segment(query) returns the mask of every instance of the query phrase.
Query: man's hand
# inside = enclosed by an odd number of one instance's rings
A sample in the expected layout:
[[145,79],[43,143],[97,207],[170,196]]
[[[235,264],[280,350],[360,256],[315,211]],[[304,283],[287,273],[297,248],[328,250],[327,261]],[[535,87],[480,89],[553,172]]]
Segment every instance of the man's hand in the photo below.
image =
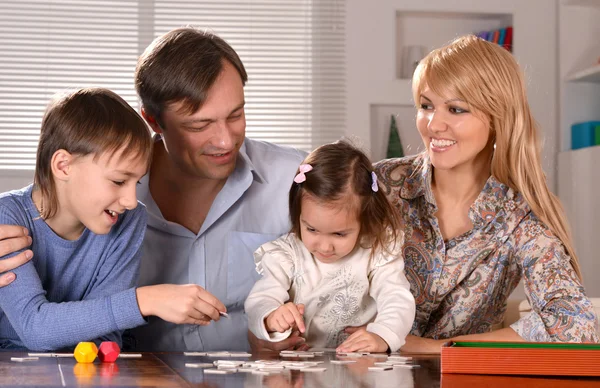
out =
[[157,316],[166,321],[178,324],[187,324],[208,325],[211,320],[217,321],[221,318],[219,312],[226,312],[225,306],[214,296],[199,286],[194,284],[181,285],[167,284],[161,284],[159,285],[147,286],[136,289],[139,308],[143,316],[147,316],[152,315]]
[[309,349],[308,345],[305,343],[305,339],[301,337],[299,331],[292,332],[290,336],[284,340],[277,342],[266,341],[259,339],[250,331],[248,331],[248,339],[253,353],[272,352],[279,352],[283,350],[293,350],[304,351]]
[[365,328],[360,328],[352,333],[336,350],[338,353],[363,351],[366,352],[387,352],[389,346],[382,338],[376,334],[368,332]]
[[297,305],[291,302],[288,302],[269,314],[265,319],[265,327],[268,332],[277,332],[282,333],[291,328],[297,328],[301,333],[305,333],[305,325],[303,320],[304,306],[302,303]]
[[[0,257],[10,254],[23,249],[31,245],[32,240],[27,229],[20,226],[10,225],[0,225]],[[8,272],[28,262],[33,256],[33,252],[30,250],[26,250],[11,258],[10,259],[0,260],[0,287],[4,287],[16,279],[14,273]]]

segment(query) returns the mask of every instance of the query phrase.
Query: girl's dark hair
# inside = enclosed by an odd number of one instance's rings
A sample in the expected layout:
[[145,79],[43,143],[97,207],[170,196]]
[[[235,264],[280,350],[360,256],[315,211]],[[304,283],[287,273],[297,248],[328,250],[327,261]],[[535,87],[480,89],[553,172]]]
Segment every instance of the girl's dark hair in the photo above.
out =
[[[363,247],[372,249],[372,255],[380,251],[391,253],[401,232],[400,219],[397,212],[389,202],[382,190],[373,191],[372,164],[368,157],[359,149],[346,140],[341,140],[334,143],[324,145],[319,147],[309,154],[302,163],[312,165],[312,170],[306,173],[306,180],[301,183],[292,183],[289,196],[289,206],[292,227],[291,231],[300,237],[300,219],[302,200],[303,196],[307,194],[322,202],[329,202],[342,201],[356,209],[361,228],[359,236],[360,243]],[[355,195],[358,201],[352,200]]]
[[85,88],[55,96],[49,105],[42,121],[34,178],[34,187],[40,190],[42,198],[41,218],[48,219],[55,215],[59,205],[51,163],[54,153],[61,149],[78,156],[84,156],[93,154],[95,158],[106,152],[113,154],[122,149],[122,157],[134,157],[149,164],[152,151],[152,139],[148,128],[143,120],[128,103],[115,93],[104,88]]

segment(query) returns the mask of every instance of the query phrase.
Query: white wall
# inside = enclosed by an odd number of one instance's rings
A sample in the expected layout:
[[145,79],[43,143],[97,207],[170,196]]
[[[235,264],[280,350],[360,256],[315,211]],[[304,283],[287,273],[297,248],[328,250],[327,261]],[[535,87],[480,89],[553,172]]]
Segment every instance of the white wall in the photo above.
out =
[[0,171],[0,192],[3,192],[11,190],[18,189],[24,187],[33,182],[33,171]]

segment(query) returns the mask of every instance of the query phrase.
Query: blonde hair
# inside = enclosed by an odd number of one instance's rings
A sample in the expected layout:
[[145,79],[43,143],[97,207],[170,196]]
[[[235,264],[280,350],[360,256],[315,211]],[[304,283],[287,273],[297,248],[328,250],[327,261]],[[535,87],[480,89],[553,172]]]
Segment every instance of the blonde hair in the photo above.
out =
[[500,182],[522,194],[534,214],[551,229],[564,245],[572,266],[577,275],[582,279],[580,267],[574,248],[570,231],[563,208],[558,198],[550,192],[542,168],[540,155],[541,149],[538,126],[533,117],[527,99],[524,77],[518,64],[510,52],[500,46],[470,35],[456,39],[447,46],[434,50],[425,57],[417,68],[413,78],[413,99],[418,103],[421,94],[426,86],[439,96],[458,98],[465,101],[474,112],[490,123],[491,134],[496,146],[491,162],[491,174]]

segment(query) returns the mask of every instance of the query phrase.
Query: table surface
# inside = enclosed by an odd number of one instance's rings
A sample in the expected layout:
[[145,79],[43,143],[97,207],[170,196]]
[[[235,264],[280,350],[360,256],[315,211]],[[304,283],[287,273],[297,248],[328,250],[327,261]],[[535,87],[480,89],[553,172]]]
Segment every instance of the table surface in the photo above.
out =
[[[563,387],[600,387],[600,378],[565,378],[494,376],[440,374],[440,358],[436,355],[412,355],[419,369],[398,369],[377,372],[368,370],[378,359],[368,356],[359,357],[356,363],[342,365],[329,363],[336,355],[327,353],[309,360],[325,361],[326,372],[307,372],[288,370],[283,373],[265,376],[240,372],[226,375],[214,375],[204,374],[203,369],[185,367],[185,363],[212,362],[222,358],[186,356],[181,353],[143,353],[140,359],[119,359],[113,364],[103,364],[97,360],[91,364],[78,364],[74,358],[46,358],[22,363],[11,361],[11,357],[26,357],[26,352],[0,352],[0,385],[21,386],[53,386],[57,387],[86,386],[199,387],[213,388],[224,387],[272,387],[276,388],[325,387],[361,388],[378,387],[442,387],[446,388],[463,387],[538,387],[542,388]],[[288,358],[280,358],[277,353],[255,354],[246,360],[297,360]]]

